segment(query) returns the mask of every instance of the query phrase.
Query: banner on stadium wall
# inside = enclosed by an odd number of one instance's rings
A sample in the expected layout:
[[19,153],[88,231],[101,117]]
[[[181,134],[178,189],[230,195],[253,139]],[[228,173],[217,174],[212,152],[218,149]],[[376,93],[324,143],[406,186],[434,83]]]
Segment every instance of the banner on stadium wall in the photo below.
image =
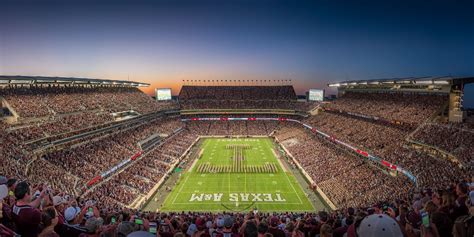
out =
[[379,120],[379,117],[374,116],[370,116],[362,114],[355,113],[351,112],[345,112],[348,114],[354,116],[368,119]]
[[381,163],[385,166],[393,170],[397,170],[397,166],[390,163],[384,160],[381,160]]
[[333,142],[337,143],[346,147],[350,149],[358,154],[368,158],[369,159],[380,164],[389,168],[390,169],[398,171],[402,173],[407,176],[410,180],[416,184],[416,177],[409,172],[405,170],[400,167],[371,154],[366,151],[361,150],[337,139],[333,136],[327,134],[313,127],[298,120],[293,119],[281,118],[264,118],[244,117],[242,118],[222,117],[220,118],[202,118],[180,119],[184,122],[189,121],[219,121],[217,120],[226,121],[253,121],[257,120],[270,121],[286,121],[295,122],[303,125],[303,126],[311,131],[331,140]]
[[115,166],[113,167],[109,170],[101,174],[101,177],[104,178],[113,173],[131,161],[131,159],[126,159]]
[[403,169],[399,167],[398,166],[397,171],[398,171],[402,173],[406,176],[413,182],[416,184],[417,182],[417,178],[412,174],[410,172]]
[[141,156],[142,152],[143,151],[140,151],[138,152],[131,157],[130,160],[133,161],[137,159],[137,158]]
[[372,160],[373,161],[380,163],[381,161],[382,160],[378,157],[374,156],[370,154],[368,154],[368,158]]
[[300,121],[292,119],[285,118],[279,117],[281,118],[265,118],[245,117],[232,118],[226,117],[217,117],[205,118],[201,118],[193,117],[195,118],[186,119],[182,119],[180,120],[184,122],[189,121],[255,121],[259,120],[266,121],[272,120],[273,121],[289,121],[294,122],[301,123]]
[[91,186],[96,183],[101,179],[101,176],[97,176],[92,179],[87,183],[87,186]]
[[136,153],[131,157],[125,160],[124,160],[115,166],[111,168],[111,169],[105,172],[100,175],[101,178],[104,178],[115,172],[130,162],[135,160],[141,156],[142,154],[142,152],[140,151]]

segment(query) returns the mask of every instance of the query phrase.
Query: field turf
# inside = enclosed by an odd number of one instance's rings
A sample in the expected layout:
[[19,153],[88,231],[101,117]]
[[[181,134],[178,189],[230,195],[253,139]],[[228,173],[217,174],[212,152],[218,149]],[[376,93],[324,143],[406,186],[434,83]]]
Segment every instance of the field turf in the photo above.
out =
[[[300,185],[290,172],[286,172],[276,157],[272,140],[268,138],[206,138],[201,142],[202,154],[187,171],[183,171],[179,180],[160,208],[161,211],[246,211],[255,209],[266,212],[275,211],[314,211],[314,207],[308,199]],[[245,147],[238,152],[228,145],[234,145]],[[235,156],[240,157],[236,165]],[[208,167],[218,167],[213,169]],[[260,167],[267,167],[266,169]]]

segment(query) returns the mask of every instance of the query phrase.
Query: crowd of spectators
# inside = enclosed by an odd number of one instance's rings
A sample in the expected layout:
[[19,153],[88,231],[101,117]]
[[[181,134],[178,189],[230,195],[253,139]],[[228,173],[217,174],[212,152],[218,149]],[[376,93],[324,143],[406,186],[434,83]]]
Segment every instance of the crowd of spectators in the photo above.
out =
[[365,92],[346,92],[336,100],[331,103],[326,104],[323,106],[332,109],[359,114],[372,116],[385,119],[391,121],[398,121],[410,124],[419,124],[427,119],[440,109],[443,105],[447,103],[447,95],[412,93],[388,92],[373,93]]
[[86,197],[108,204],[115,207],[121,207],[128,206],[138,199],[147,195],[152,189],[167,173],[173,163],[177,161],[192,144],[198,136],[186,129],[181,131],[167,139],[160,147],[155,149],[148,153],[144,154],[142,158],[123,170],[117,175],[95,187],[87,193]]
[[[41,159],[45,160],[70,173],[75,176],[80,178],[79,187],[92,178],[105,172],[121,162],[131,157],[141,150],[138,143],[153,135],[157,135],[166,136],[170,134],[175,130],[183,126],[175,116],[170,118],[158,119],[144,123],[139,126],[133,127],[108,136],[103,137],[98,140],[85,142],[66,149],[62,149],[44,154]],[[33,163],[33,169],[37,163]]]
[[382,200],[392,197],[401,198],[402,195],[415,186],[404,176],[392,177],[375,168],[370,166],[367,161],[355,156],[334,144],[327,142],[313,134],[298,124],[288,124],[275,132],[275,136],[310,176],[318,187],[322,190],[337,207],[361,206],[365,206],[378,200]]
[[248,110],[252,109],[267,110],[287,110],[304,111],[308,111],[314,108],[319,105],[319,102],[304,102],[284,100],[263,100],[259,101],[239,100],[227,100],[194,100],[180,101],[179,105],[181,109],[186,110],[230,110],[230,109],[234,110],[243,109]]
[[474,170],[474,129],[466,128],[452,124],[426,123],[419,128],[413,136],[413,139],[432,146],[437,147],[448,152],[457,157],[464,166]]
[[[173,107],[173,103],[159,104],[135,88],[107,87],[53,87],[13,87],[0,89],[0,94],[20,116],[33,119],[10,127],[0,122],[0,215],[0,236],[14,236],[13,231],[24,236],[126,236],[134,231],[137,236],[147,236],[206,237],[241,237],[390,236],[474,236],[474,188],[471,170],[459,167],[447,160],[431,156],[410,147],[405,139],[412,131],[352,117],[329,113],[322,113],[302,120],[322,131],[412,172],[417,177],[417,187],[403,175],[392,176],[366,161],[331,142],[321,138],[299,124],[282,121],[193,121],[183,124],[177,117],[152,118],[106,135],[48,152],[33,160],[25,144],[32,140],[111,122],[110,113],[132,109],[142,114]],[[171,168],[191,146],[199,135],[268,135],[274,133],[276,137],[329,199],[339,208],[335,211],[312,213],[286,213],[260,214],[256,210],[245,214],[233,213],[149,213],[129,208],[149,193],[157,183],[166,178]],[[292,86],[213,87],[185,86],[180,94],[182,108],[200,109],[205,108],[233,109],[238,108],[279,108],[294,107],[296,96]],[[446,98],[438,95],[386,93],[347,93],[329,107],[333,109],[368,115],[419,125],[440,108]],[[472,165],[472,131],[462,127],[436,124],[424,124],[414,135],[414,139],[443,149],[455,155],[462,161]],[[88,180],[108,170],[138,152],[140,157],[88,190],[81,189]],[[155,136],[163,137],[156,147],[142,152],[139,142]],[[423,223],[422,216],[425,212],[430,216],[428,223]]]
[[21,118],[37,118],[56,115],[96,110],[106,111],[110,113],[133,110],[143,114],[164,109],[176,107],[176,104],[168,103],[158,103],[135,87],[100,87],[62,86],[58,85],[42,86],[33,85],[31,86],[15,86],[0,88],[0,94]]
[[414,149],[410,149],[408,144],[406,138],[412,131],[390,126],[385,126],[381,124],[370,122],[369,120],[359,119],[355,117],[339,115],[330,113],[322,113],[317,116],[310,117],[304,121],[320,130],[333,136],[341,140],[371,153],[393,164],[397,164],[413,173],[418,178],[418,185],[440,188],[458,177],[462,177],[468,173],[468,171],[445,159],[430,156]]
[[474,232],[474,185],[468,181],[453,183],[443,189],[426,189],[403,193],[402,198],[390,197],[386,200],[374,202],[364,207],[348,207],[333,211],[322,211],[306,213],[260,213],[256,210],[243,213],[224,212],[220,213],[205,213],[187,212],[173,213],[145,212],[122,207],[106,201],[117,195],[121,196],[129,191],[122,187],[120,194],[112,191],[98,202],[93,195],[83,198],[72,195],[57,189],[51,189],[47,183],[34,184],[11,177],[0,176],[0,235],[5,237],[22,236],[64,236],[68,237],[83,236],[160,236],[187,237],[222,237],[226,236],[241,237],[337,237],[341,236],[354,237],[358,236],[415,237],[457,237],[472,236]]
[[275,130],[278,125],[279,121],[231,121],[233,122],[225,121],[192,121],[186,124],[190,130],[198,131],[199,135],[205,135],[212,136],[210,135],[229,136],[268,136],[271,132]]
[[77,86],[61,86],[57,85],[45,86],[21,86],[9,86],[0,88],[0,99],[2,99],[2,106],[8,106],[16,112],[20,117],[15,123],[3,126],[0,136],[2,141],[0,147],[4,156],[27,163],[31,160],[31,154],[38,146],[36,142],[56,136],[59,139],[78,134],[87,130],[91,131],[99,127],[103,127],[115,122],[113,112],[133,110],[142,114],[146,114],[164,109],[177,108],[177,104],[173,102],[157,102],[136,88],[126,87],[99,87]]
[[[155,112],[162,109],[163,103],[157,102],[135,88],[95,87],[63,87],[59,86],[45,87],[35,87],[12,87],[2,88],[0,94],[6,101],[19,115],[28,118],[23,119],[12,125],[0,123],[2,133],[0,133],[1,146],[0,153],[1,174],[13,175],[22,179],[28,178],[40,182],[47,182],[53,187],[71,194],[80,193],[83,186],[92,178],[104,172],[141,151],[140,142],[152,136],[166,137],[183,126],[177,117],[165,117],[153,116],[138,123],[132,123],[120,129],[115,129],[110,133],[100,134],[93,139],[81,140],[71,146],[58,146],[56,150],[48,151],[35,159],[33,152],[29,144],[38,140],[73,131],[91,131],[113,121],[112,113],[126,109],[132,109],[142,113]],[[155,183],[165,172],[168,166],[165,161],[163,164],[155,164],[155,173],[148,169],[151,173],[146,175],[158,174],[150,183]],[[117,194],[115,197],[120,199],[124,195]],[[169,161],[169,157],[157,157],[165,159]],[[134,172],[140,169],[133,167]],[[123,171],[122,177],[128,173]],[[167,106],[173,105],[167,102]]]
[[267,136],[276,129],[279,123],[278,121],[273,121],[269,120],[265,121],[261,120],[255,121],[223,121],[216,120],[212,121],[191,121],[187,123],[187,127],[191,130],[197,131],[199,135],[210,136]]
[[[49,182],[53,187],[72,193],[78,193],[83,186],[92,178],[110,169],[114,166],[141,151],[140,142],[152,136],[158,136],[165,137],[171,134],[176,130],[184,126],[177,117],[159,118],[144,121],[139,125],[132,126],[98,138],[81,142],[70,147],[59,147],[59,149],[47,152],[36,159],[32,159],[32,154],[25,151],[17,137],[13,136],[15,130],[8,133],[1,133],[0,138],[5,149],[0,149],[0,172],[3,174],[15,175],[22,178],[28,177],[37,181]],[[2,123],[2,131],[6,131],[9,127]],[[51,182],[51,177],[58,177]],[[25,159],[17,159],[21,155]]]
[[179,97],[180,100],[296,100],[296,93],[293,86],[183,86],[180,92]]
[[[28,154],[24,151],[22,143],[18,143],[17,141],[18,141],[16,137],[10,136],[10,135],[6,130],[7,126],[4,126],[1,131],[0,136],[0,153],[1,157],[8,160],[12,160],[16,162],[19,160],[23,159],[24,160],[28,159]],[[0,123],[0,128],[2,125],[2,123]]]
[[179,105],[182,110],[217,109],[234,109],[262,109],[307,111],[315,107],[320,103],[314,102],[298,102],[294,88],[291,86],[183,86],[179,95]]

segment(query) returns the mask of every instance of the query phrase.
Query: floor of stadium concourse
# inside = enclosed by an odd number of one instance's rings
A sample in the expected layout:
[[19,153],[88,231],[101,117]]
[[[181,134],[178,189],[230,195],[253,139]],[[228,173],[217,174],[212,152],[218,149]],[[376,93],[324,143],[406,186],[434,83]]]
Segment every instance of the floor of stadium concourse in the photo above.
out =
[[[201,157],[194,161],[188,161],[191,165],[184,171],[174,173],[147,204],[143,210],[148,211],[207,211],[220,212],[224,211],[243,212],[256,209],[263,212],[284,211],[302,212],[328,209],[322,199],[309,189],[307,184],[301,174],[296,169],[290,168],[284,158],[277,158],[276,154],[280,157],[284,157],[270,138],[204,138],[198,144],[203,151]],[[196,156],[201,149],[194,149]],[[173,187],[171,191],[166,191],[166,187]]]

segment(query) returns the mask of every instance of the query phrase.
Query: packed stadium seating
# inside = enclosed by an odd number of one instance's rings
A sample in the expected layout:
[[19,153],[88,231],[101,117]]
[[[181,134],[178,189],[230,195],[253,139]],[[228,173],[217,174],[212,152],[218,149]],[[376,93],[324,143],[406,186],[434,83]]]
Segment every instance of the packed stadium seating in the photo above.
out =
[[326,105],[329,108],[342,111],[349,112],[382,118],[391,121],[398,121],[413,124],[418,124],[427,119],[437,111],[441,109],[443,104],[447,104],[447,97],[446,95],[414,93],[384,92],[377,93],[371,92],[346,92],[346,93],[333,102]]
[[287,110],[306,111],[311,110],[319,104],[318,102],[301,102],[285,100],[279,100],[258,101],[238,100],[198,100],[194,101],[180,101],[180,108],[184,110],[209,109],[247,109],[245,110],[253,109],[264,109],[268,110],[275,109]]
[[314,108],[319,103],[315,102],[307,103],[297,102],[296,94],[292,86],[183,86],[180,92],[180,108],[184,110],[209,109],[281,109],[303,111],[307,111]]
[[426,144],[434,146],[442,149],[453,154],[467,167],[474,167],[474,151],[473,147],[474,141],[474,129],[467,129],[451,124],[447,125],[445,124],[429,123],[421,126],[414,135],[414,139]]
[[234,136],[266,136],[273,132],[278,124],[278,121],[236,121],[231,123],[227,121],[200,121],[198,122],[191,122],[186,125],[191,130],[196,131],[200,135],[211,135]]
[[296,100],[296,95],[293,86],[183,86],[179,95],[180,100]]
[[110,112],[117,112],[129,110],[134,110],[140,113],[147,113],[167,108],[171,104],[167,103],[163,105],[154,101],[136,88],[128,87],[81,87],[73,86],[69,87],[59,86],[48,86],[42,87],[27,86],[23,87],[8,87],[2,89],[1,94],[20,117],[24,118],[35,117],[35,118],[76,112],[96,110],[104,110]]
[[[417,127],[406,129],[343,113],[321,112],[315,116],[293,117],[334,137],[411,171],[416,177],[416,185],[403,175],[391,175],[363,158],[312,132],[298,123],[287,121],[231,121],[223,120],[182,122],[176,114],[161,114],[156,112],[177,108],[188,109],[289,109],[306,111],[315,107],[314,103],[296,102],[296,94],[292,86],[184,86],[180,94],[180,102],[156,102],[136,88],[126,87],[66,87],[57,86],[0,88],[0,96],[19,119],[14,124],[0,123],[0,189],[5,187],[10,189],[5,197],[1,196],[0,236],[14,236],[7,231],[12,230],[26,236],[55,236],[53,230],[61,236],[123,236],[139,230],[150,231],[150,222],[158,223],[159,236],[231,236],[299,237],[330,233],[334,236],[351,236],[372,223],[368,217],[375,215],[380,219],[386,218],[392,224],[387,231],[398,231],[405,236],[418,236],[435,231],[441,236],[456,236],[471,221],[474,209],[473,184],[474,131],[468,126],[425,122],[443,107],[447,98],[439,95],[374,93],[347,93],[336,101],[324,106],[331,110],[348,112],[402,122]],[[152,192],[157,183],[166,179],[171,168],[178,163],[197,138],[203,135],[240,136],[274,136],[338,209],[311,213],[188,213],[174,213],[144,212],[130,207]],[[450,161],[413,148],[408,138],[449,152],[463,163],[462,167]],[[135,110],[141,115],[124,121],[114,121],[113,112]],[[429,213],[432,222],[431,229],[423,227],[420,212],[422,208]],[[21,221],[18,206],[31,209],[29,214],[39,218]],[[34,201],[27,207],[32,197],[43,202]],[[101,177],[97,182],[91,183],[94,177]],[[280,117],[274,114],[260,117]],[[75,138],[93,132],[91,136]]]
[[[385,159],[392,163],[395,163],[412,171],[418,179],[418,185],[422,187],[424,186],[436,188],[444,187],[455,178],[462,178],[466,171],[446,160],[434,158],[415,150],[406,148],[408,145],[405,139],[411,132],[389,126],[385,126],[365,120],[361,120],[356,118],[328,113],[323,113],[307,119],[307,123],[313,125],[330,134],[332,134],[341,139],[352,144],[370,151],[376,155]],[[430,169],[430,173],[425,171]]]
[[335,146],[315,137],[300,126],[292,124],[282,128],[276,132],[275,136],[289,151],[298,161],[311,176],[316,184],[326,193],[335,205],[339,207],[358,206],[366,206],[379,200],[383,200],[391,197],[399,198],[411,188],[410,182],[402,176],[395,178],[388,176],[377,170],[371,169],[369,165],[358,157],[352,155]]

